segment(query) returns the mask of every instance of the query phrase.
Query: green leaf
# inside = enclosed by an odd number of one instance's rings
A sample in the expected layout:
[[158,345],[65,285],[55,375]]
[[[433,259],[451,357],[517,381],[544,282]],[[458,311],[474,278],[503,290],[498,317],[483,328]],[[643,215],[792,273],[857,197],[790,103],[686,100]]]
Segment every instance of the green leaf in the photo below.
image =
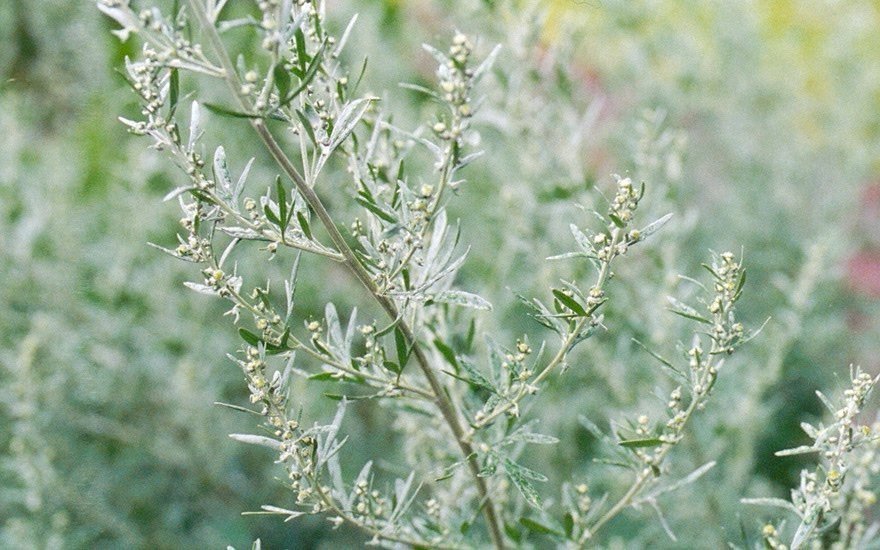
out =
[[295,112],[300,121],[302,128],[306,133],[313,145],[313,146],[317,147],[317,141],[314,132],[313,128],[310,121],[303,111],[297,109]]
[[368,97],[353,100],[345,106],[336,118],[335,124],[329,136],[329,142],[324,153],[328,155],[334,150],[342,144],[354,130],[376,98]]
[[381,219],[389,223],[396,223],[396,218],[392,215],[382,209],[377,205],[368,201],[361,197],[357,197],[356,200],[362,206]]
[[441,339],[438,338],[433,341],[435,346],[440,352],[449,364],[454,368],[455,372],[460,372],[460,367],[455,354],[451,347],[444,343]]
[[516,543],[520,543],[522,538],[522,534],[514,525],[504,522],[504,530],[508,537]]
[[573,533],[574,521],[572,514],[570,512],[566,512],[563,517],[562,521],[565,537],[570,539]]
[[408,350],[406,337],[399,326],[395,326],[394,330],[395,344],[398,362],[401,371],[405,368],[412,350],[411,346]]
[[573,297],[569,296],[562,291],[557,289],[553,289],[552,292],[555,298],[566,307],[581,317],[589,316],[586,311]]
[[303,92],[312,81],[321,65],[322,58],[326,47],[326,42],[316,53],[309,66],[302,75],[298,87],[288,94],[278,96],[284,99],[280,103],[281,106],[286,106]]
[[239,330],[240,337],[247,343],[252,346],[256,347],[261,341],[259,337],[253,333],[241,327]]
[[466,352],[472,350],[475,336],[475,319],[472,317],[470,321],[468,330],[467,335],[465,339],[464,347]]
[[368,63],[368,57],[365,57],[360,70],[358,76],[355,80],[351,88],[351,94],[353,95],[356,91],[365,73]]
[[297,211],[296,213],[297,219],[304,234],[307,239],[313,240],[313,238],[309,223],[302,211]]
[[460,364],[468,377],[467,380],[470,383],[486,389],[494,393],[498,393],[496,390],[488,379],[469,361],[463,358],[461,359]]
[[746,281],[746,271],[743,269],[740,276],[733,299],[734,302],[736,302],[740,296]]
[[663,444],[663,442],[659,438],[653,437],[652,438],[634,439],[620,441],[619,444],[620,445],[627,448],[638,448],[655,447]]
[[306,49],[306,43],[303,31],[300,27],[297,27],[294,33],[295,48],[297,55],[297,61],[302,71],[306,71],[306,64],[309,59]]
[[702,267],[708,271],[714,278],[718,280],[722,280],[723,278],[715,271],[713,267],[707,264],[703,263],[702,262],[701,267]]
[[713,324],[710,320],[702,316],[693,308],[671,296],[666,298],[673,307],[668,309],[672,312],[680,316],[706,324]]
[[282,223],[278,216],[270,207],[268,203],[264,207],[264,213],[268,220],[273,223],[280,228],[282,228]]
[[530,506],[537,508],[541,508],[541,503],[539,495],[527,478],[524,472],[524,468],[505,457],[503,463],[505,472],[510,480],[517,488]]
[[278,89],[278,98],[286,98],[290,89],[290,74],[284,66],[284,62],[278,62],[273,69],[274,80]]
[[614,224],[616,226],[619,228],[624,228],[626,225],[618,216],[612,213],[609,213],[608,216]]
[[277,175],[275,182],[276,192],[278,196],[279,214],[279,224],[282,240],[284,239],[284,233],[289,221],[288,209],[286,197],[286,191],[282,183],[280,175]]
[[231,179],[228,168],[224,146],[218,146],[215,151],[212,168],[215,182],[217,186],[228,199],[232,199],[232,189],[233,185]]
[[537,534],[550,535],[561,537],[565,536],[564,534],[533,519],[524,516],[519,519],[519,523],[529,530]]
[[179,78],[178,69],[174,68],[170,69],[169,86],[169,118],[173,118],[177,107],[179,96]]
[[490,302],[475,294],[462,291],[452,290],[447,290],[433,297],[435,302],[444,303],[481,310],[492,310],[492,306]]
[[221,116],[233,118],[263,118],[263,115],[252,113],[245,113],[236,111],[216,104],[206,102],[201,104],[211,112]]
[[391,361],[383,361],[383,367],[388,370],[395,374],[399,375],[402,371],[400,365]]
[[267,354],[274,355],[281,353],[288,350],[288,348],[274,344],[266,342],[260,337],[244,328],[239,328],[239,336],[247,343],[252,346],[256,347],[262,344],[264,347]]
[[655,221],[651,223],[640,231],[640,240],[645,238],[660,230],[673,216],[673,213],[669,213]]

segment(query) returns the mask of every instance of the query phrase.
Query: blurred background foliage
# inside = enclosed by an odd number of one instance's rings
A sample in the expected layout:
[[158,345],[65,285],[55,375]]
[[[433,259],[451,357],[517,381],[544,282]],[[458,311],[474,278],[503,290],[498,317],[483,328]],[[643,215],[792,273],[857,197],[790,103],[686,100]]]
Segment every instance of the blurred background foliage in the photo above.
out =
[[[704,481],[662,503],[680,541],[671,543],[648,512],[633,511],[609,527],[611,544],[712,547],[740,539],[740,524],[755,532],[759,513],[737,503],[743,495],[786,494],[804,463],[772,456],[773,451],[804,442],[797,423],[821,415],[814,389],[840,390],[851,362],[877,373],[880,320],[880,2],[814,0],[690,1],[556,0],[535,4],[497,0],[373,0],[332,2],[327,11],[340,30],[355,11],[361,14],[349,60],[357,67],[368,52],[366,88],[386,99],[405,128],[423,120],[431,108],[396,82],[431,82],[432,62],[419,43],[445,44],[454,28],[476,36],[484,54],[497,41],[505,44],[478,123],[486,156],[467,171],[469,182],[449,207],[473,249],[462,275],[462,287],[481,292],[497,306],[494,315],[480,315],[480,328],[507,344],[525,332],[534,344],[546,337],[513,300],[513,292],[541,296],[561,277],[589,276],[582,267],[543,262],[544,257],[569,250],[568,223],[587,223],[576,203],[599,209],[613,171],[648,181],[644,216],[675,212],[675,222],[621,264],[606,313],[608,332],[584,346],[579,360],[530,412],[564,442],[533,462],[551,461],[553,481],[577,477],[599,492],[617,488],[617,473],[590,461],[601,455],[579,417],[598,423],[663,410],[654,388],[667,387],[648,357],[630,343],[634,336],[670,353],[687,328],[665,312],[665,294],[686,292],[676,273],[698,277],[708,249],[743,251],[750,276],[741,314],[753,329],[771,317],[762,335],[727,366],[710,409],[697,418],[687,454],[674,461],[682,474],[711,459],[720,463]],[[241,402],[247,395],[238,369],[224,357],[237,344],[221,304],[182,288],[192,270],[145,245],[174,243],[177,207],[160,199],[180,178],[162,157],[127,135],[115,117],[137,109],[116,69],[138,46],[118,41],[90,2],[14,1],[0,4],[0,546],[17,548],[200,547],[245,546],[258,535],[270,547],[313,547],[361,540],[353,533],[331,533],[320,520],[285,524],[239,513],[289,499],[267,454],[232,443],[225,434],[252,429],[250,420],[212,405],[213,401]],[[331,298],[345,310],[362,300],[350,278],[324,263],[309,261],[299,304],[305,319]],[[353,443],[395,437],[379,406],[357,405]],[[243,126],[210,127],[238,167],[255,152]],[[330,184],[322,190],[341,220],[353,218],[348,192]],[[301,386],[307,410],[330,410],[318,388]],[[371,457],[376,450],[365,442],[356,452]],[[273,166],[264,161],[261,176],[269,182]],[[706,537],[706,521],[720,528]]]

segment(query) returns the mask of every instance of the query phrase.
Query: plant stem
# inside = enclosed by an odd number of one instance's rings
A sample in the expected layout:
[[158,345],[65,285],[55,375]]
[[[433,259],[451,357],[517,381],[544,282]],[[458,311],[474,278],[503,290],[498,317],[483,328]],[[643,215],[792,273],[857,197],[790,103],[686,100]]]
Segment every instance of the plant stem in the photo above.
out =
[[[408,344],[412,346],[414,356],[432,391],[434,401],[453,434],[475,482],[488,530],[495,548],[504,548],[504,542],[497,515],[484,478],[480,476],[480,468],[475,452],[462,427],[457,409],[439,380],[412,330],[402,319],[393,301],[379,291],[369,273],[358,260],[353,250],[348,244],[316,192],[309,186],[285,153],[262,119],[252,117],[249,122],[269,152],[283,171],[295,184],[299,193],[320,219],[336,249],[342,254],[344,263],[384,310],[392,321],[396,321]],[[249,99],[240,93],[241,85],[232,62],[215,28],[207,18],[204,9],[197,0],[188,0],[191,11],[198,20],[219,59],[224,71],[224,80],[244,112],[254,112]]]

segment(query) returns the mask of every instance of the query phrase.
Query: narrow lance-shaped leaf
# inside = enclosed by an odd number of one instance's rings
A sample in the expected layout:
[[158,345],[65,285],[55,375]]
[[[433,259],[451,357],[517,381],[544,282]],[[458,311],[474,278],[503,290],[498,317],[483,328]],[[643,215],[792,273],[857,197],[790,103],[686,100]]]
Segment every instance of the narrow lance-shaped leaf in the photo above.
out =
[[273,69],[273,75],[278,91],[278,98],[286,98],[290,89],[290,75],[283,62],[278,62]]
[[283,98],[280,104],[282,107],[288,105],[305,90],[312,81],[320,68],[324,52],[326,48],[325,43],[316,53],[307,69],[302,75],[300,83],[293,91],[288,94],[279,96]]
[[586,310],[572,297],[557,289],[553,289],[552,292],[555,298],[566,307],[579,316],[584,317],[588,316]]
[[394,330],[395,346],[400,371],[402,371],[406,365],[409,359],[412,350],[407,344],[406,338],[399,326],[395,326]]
[[286,191],[281,180],[281,177],[277,175],[275,181],[276,193],[278,197],[280,230],[282,240],[283,240],[286,228],[289,222],[288,209]]
[[169,83],[169,119],[173,118],[177,107],[179,95],[179,78],[178,69],[175,68],[170,70]]

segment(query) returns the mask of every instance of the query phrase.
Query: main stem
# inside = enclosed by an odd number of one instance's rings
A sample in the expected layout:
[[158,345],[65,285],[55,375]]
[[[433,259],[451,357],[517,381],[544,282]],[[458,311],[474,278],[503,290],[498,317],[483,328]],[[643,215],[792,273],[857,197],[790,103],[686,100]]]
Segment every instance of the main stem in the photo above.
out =
[[[484,478],[480,476],[480,468],[473,447],[467,440],[456,409],[419,344],[412,330],[401,317],[394,302],[380,292],[369,273],[358,260],[353,250],[346,241],[315,191],[308,184],[287,156],[262,119],[250,118],[250,123],[267,149],[280,167],[296,186],[297,190],[321,221],[334,245],[344,258],[343,262],[380,305],[392,321],[397,321],[399,328],[410,346],[420,368],[427,380],[434,396],[435,403],[452,432],[467,463],[476,485],[482,509],[494,547],[498,549],[504,549],[504,540],[500,529],[498,517]],[[248,98],[240,94],[241,85],[231,60],[214,26],[207,19],[203,8],[197,0],[189,0],[190,8],[198,20],[219,58],[225,73],[224,79],[243,111],[250,113],[254,110]]]

